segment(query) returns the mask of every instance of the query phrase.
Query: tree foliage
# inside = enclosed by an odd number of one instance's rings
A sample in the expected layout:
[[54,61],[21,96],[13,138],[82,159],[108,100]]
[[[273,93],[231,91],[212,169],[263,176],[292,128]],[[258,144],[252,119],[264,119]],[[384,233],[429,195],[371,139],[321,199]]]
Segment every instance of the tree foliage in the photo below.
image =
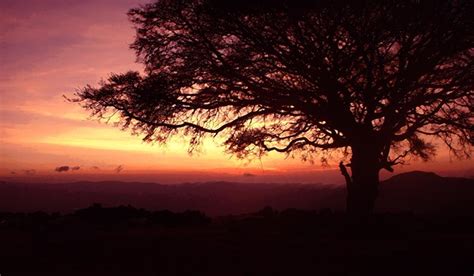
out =
[[144,140],[165,143],[172,135],[183,134],[190,137],[191,150],[201,142],[203,137],[221,134],[229,151],[241,157],[273,151],[310,153],[341,148],[350,150],[369,143],[377,156],[377,169],[388,168],[402,161],[405,156],[414,155],[427,159],[436,150],[429,140],[430,135],[438,137],[458,156],[469,156],[473,142],[474,43],[473,4],[469,0],[431,1],[397,1],[393,0],[339,1],[280,0],[272,1],[160,0],[129,11],[129,16],[136,29],[136,41],[131,45],[144,67],[144,73],[132,72],[114,75],[96,87],[88,86],[78,91],[76,100],[102,119],[118,113],[122,127],[144,135]]

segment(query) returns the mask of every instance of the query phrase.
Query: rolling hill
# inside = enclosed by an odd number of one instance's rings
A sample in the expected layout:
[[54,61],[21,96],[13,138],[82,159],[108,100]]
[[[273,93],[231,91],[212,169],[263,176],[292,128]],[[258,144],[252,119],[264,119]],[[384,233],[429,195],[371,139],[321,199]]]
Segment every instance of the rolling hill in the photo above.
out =
[[[40,210],[51,212],[67,212],[86,207],[95,202],[101,203],[105,206],[128,205],[152,210],[167,209],[174,211],[181,211],[189,209],[200,210],[212,216],[253,212],[267,205],[279,210],[288,208],[307,209],[329,208],[343,211],[345,203],[345,189],[340,186],[316,184],[275,184],[265,183],[259,184],[224,182],[187,183],[175,185],[164,185],[153,183],[127,182],[82,182],[49,184],[45,183],[22,183],[0,182],[0,211],[29,212]],[[442,177],[432,173],[416,171],[397,175],[382,182],[376,206],[377,211],[412,211],[418,213],[451,213],[466,214],[474,212],[474,179]]]

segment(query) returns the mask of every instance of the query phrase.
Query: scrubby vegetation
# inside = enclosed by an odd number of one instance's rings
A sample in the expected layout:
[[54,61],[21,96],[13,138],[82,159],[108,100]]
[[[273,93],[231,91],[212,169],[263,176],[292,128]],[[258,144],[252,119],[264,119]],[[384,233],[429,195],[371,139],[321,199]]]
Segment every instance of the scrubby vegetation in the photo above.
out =
[[381,213],[361,219],[355,219],[343,213],[325,209],[317,211],[292,209],[278,210],[268,207],[253,213],[209,218],[199,211],[188,211],[177,213],[169,211],[150,211],[129,206],[103,207],[99,204],[64,215],[57,213],[0,213],[0,265],[1,273],[7,275],[471,275],[474,270],[473,256],[474,248],[474,217],[465,216],[417,215],[409,212],[399,213]]

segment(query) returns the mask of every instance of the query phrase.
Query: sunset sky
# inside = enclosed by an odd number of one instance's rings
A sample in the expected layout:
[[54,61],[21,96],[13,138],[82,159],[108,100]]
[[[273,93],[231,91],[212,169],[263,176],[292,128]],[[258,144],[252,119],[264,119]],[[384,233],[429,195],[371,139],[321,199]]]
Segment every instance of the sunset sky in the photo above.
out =
[[[226,154],[217,141],[206,140],[201,152],[189,157],[185,142],[177,139],[165,147],[143,143],[140,138],[109,125],[88,119],[88,113],[75,104],[66,101],[62,95],[71,97],[75,90],[87,84],[95,85],[113,72],[119,73],[129,70],[141,70],[141,65],[136,63],[134,52],[127,46],[133,41],[134,31],[126,16],[128,9],[149,1],[127,0],[1,0],[0,6],[0,174],[2,178],[23,180],[39,180],[114,179],[176,183],[186,181],[224,180],[262,182],[311,182],[340,183],[344,180],[336,169],[337,160],[333,160],[329,167],[323,167],[318,162],[311,164],[279,154],[272,154],[260,160],[243,161]],[[444,175],[474,176],[472,160],[459,161],[451,158],[445,148],[440,148],[434,160],[428,163],[410,161],[410,165],[396,168],[396,172],[415,170],[434,171]],[[54,169],[67,165],[70,169],[59,172]]]

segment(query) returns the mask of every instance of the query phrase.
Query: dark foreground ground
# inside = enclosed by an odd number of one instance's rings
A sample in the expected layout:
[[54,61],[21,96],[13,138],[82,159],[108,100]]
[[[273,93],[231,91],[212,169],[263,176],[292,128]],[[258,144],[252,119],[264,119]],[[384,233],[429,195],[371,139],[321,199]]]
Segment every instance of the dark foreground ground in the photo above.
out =
[[474,275],[474,217],[422,217],[409,214],[379,214],[363,222],[353,220],[340,213],[290,210],[276,212],[268,208],[254,214],[231,217],[223,217],[211,220],[198,212],[173,213],[164,211],[150,212],[129,207],[105,208],[97,205],[66,216],[42,213],[30,214],[2,213],[0,221],[0,272],[1,276],[27,275],[241,275]]

